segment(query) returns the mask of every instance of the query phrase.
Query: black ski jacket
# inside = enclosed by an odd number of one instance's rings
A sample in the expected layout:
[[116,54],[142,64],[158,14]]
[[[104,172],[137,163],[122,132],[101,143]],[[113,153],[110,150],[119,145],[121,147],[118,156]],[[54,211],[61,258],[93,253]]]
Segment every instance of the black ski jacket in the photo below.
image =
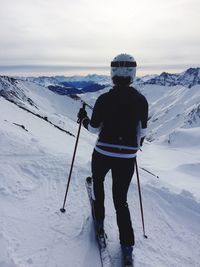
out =
[[99,136],[96,145],[95,149],[99,152],[106,155],[110,156],[123,157],[133,157],[139,148],[140,144],[140,139],[146,136],[146,132],[148,116],[148,103],[145,97],[135,89],[132,87],[119,87],[115,86],[110,91],[99,96],[95,104],[90,122],[86,127],[89,131],[94,132],[99,132]]

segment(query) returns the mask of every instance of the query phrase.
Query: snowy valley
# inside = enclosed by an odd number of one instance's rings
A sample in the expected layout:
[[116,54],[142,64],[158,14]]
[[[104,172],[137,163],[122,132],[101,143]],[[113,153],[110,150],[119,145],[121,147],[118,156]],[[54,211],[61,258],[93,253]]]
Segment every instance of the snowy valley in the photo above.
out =
[[[64,195],[78,128],[76,115],[84,100],[88,105],[87,110],[91,115],[91,108],[99,94],[112,89],[109,76],[90,75],[85,77],[23,77],[13,78],[5,76],[0,76],[0,227],[0,267],[100,267],[101,263],[93,229],[89,203],[85,187],[85,178],[91,175],[90,168],[90,160],[94,145],[97,137],[89,133],[82,127],[73,173],[66,205],[66,214],[60,212]],[[150,105],[149,125],[147,138],[141,152],[138,152],[138,160],[142,190],[146,231],[148,239],[143,239],[136,179],[134,174],[129,192],[129,206],[131,211],[136,240],[135,253],[135,267],[200,267],[200,259],[200,140],[200,68],[186,70],[180,74],[164,74],[138,78],[133,85],[146,96]],[[105,225],[108,236],[108,244],[114,267],[121,267],[121,255],[114,209],[111,192],[112,183],[109,174],[105,182],[106,200],[106,218]],[[152,175],[145,170],[155,173],[159,178]]]

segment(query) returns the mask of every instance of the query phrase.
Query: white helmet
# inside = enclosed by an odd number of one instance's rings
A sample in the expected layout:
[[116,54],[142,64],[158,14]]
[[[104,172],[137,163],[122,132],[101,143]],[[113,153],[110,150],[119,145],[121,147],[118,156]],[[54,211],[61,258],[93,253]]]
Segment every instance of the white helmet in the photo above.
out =
[[116,56],[111,63],[111,77],[114,83],[117,83],[118,80],[123,78],[126,79],[127,83],[130,84],[132,83],[136,75],[136,67],[137,65],[135,59],[131,55],[125,54],[120,54]]

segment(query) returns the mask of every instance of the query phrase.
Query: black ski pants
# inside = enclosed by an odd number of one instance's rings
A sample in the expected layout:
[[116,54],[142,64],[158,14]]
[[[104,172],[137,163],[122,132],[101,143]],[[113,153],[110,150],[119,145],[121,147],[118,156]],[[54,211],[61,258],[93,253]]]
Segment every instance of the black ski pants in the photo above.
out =
[[94,150],[92,157],[92,168],[93,186],[95,199],[94,204],[94,211],[96,220],[104,220],[105,215],[104,198],[104,181],[106,174],[110,169],[112,173],[112,190],[114,205],[116,211],[117,223],[119,230],[119,236],[121,245],[130,246],[134,245],[134,234],[132,226],[130,214],[127,202],[127,195],[130,183],[134,172],[135,158],[128,159],[126,158],[122,158],[112,157],[101,154]]

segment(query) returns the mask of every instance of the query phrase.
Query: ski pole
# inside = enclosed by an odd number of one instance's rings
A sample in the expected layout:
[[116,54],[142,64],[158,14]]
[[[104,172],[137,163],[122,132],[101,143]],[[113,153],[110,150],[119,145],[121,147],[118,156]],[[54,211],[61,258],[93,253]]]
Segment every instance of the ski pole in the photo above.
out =
[[142,222],[143,230],[143,234],[145,238],[148,238],[146,234],[145,233],[144,217],[143,209],[142,198],[140,185],[139,174],[137,162],[137,159],[135,159],[136,173],[137,178],[138,190],[140,203],[140,207]]
[[[60,210],[63,214],[66,210],[65,209],[65,205],[67,197],[69,186],[71,178],[71,176],[73,168],[76,152],[79,138],[80,134],[80,132],[82,124],[82,120],[77,119],[79,120],[76,121],[80,124],[79,125],[76,141],[73,155],[71,165],[69,174],[68,179],[68,181],[65,194],[63,205],[61,209]],[[83,102],[83,107],[81,108],[85,109],[86,104],[84,103]]]
[[145,171],[153,176],[156,176],[154,177],[159,178],[159,176],[146,169],[142,167],[139,168]]

